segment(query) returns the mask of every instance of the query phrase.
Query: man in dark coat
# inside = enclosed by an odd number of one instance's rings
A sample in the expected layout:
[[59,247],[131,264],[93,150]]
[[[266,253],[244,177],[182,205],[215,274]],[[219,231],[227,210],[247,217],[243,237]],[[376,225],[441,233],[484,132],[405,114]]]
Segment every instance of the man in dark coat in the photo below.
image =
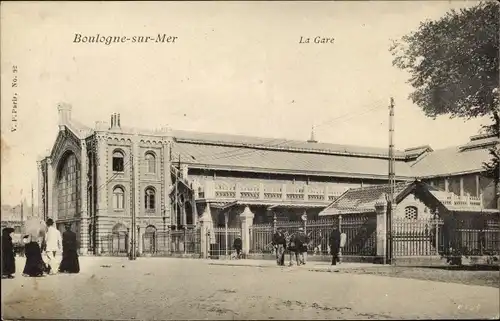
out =
[[71,225],[67,224],[66,227],[66,231],[62,235],[62,260],[59,267],[59,272],[64,273],[79,273],[80,269],[79,265],[78,252],[78,247],[77,236],[75,232],[71,231]]
[[277,264],[280,266],[284,266],[285,264],[284,262],[285,258],[286,242],[286,238],[283,232],[282,228],[278,228],[276,232],[274,233],[273,238],[272,245],[275,247]]
[[233,247],[235,249],[236,253],[236,258],[239,259],[241,255],[242,247],[242,242],[241,235],[238,233],[235,239],[234,238]]
[[10,278],[8,279],[14,278],[15,270],[15,259],[14,248],[12,240],[12,235],[14,232],[14,228],[4,228],[2,231],[2,278]]
[[303,228],[299,228],[299,231],[295,234],[296,252],[297,261],[297,265],[304,265],[305,263],[304,252],[307,252],[308,237],[305,233]]
[[341,234],[337,226],[335,225],[334,224],[329,240],[330,246],[330,250],[332,257],[332,265],[336,265],[339,260],[339,255],[341,239]]

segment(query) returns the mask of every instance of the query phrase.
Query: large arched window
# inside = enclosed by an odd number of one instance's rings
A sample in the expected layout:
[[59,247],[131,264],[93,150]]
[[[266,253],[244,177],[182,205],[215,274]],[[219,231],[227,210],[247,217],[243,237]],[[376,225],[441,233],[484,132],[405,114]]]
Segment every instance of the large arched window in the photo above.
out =
[[123,172],[124,170],[124,156],[122,152],[120,151],[114,151],[113,156],[112,164],[114,173],[115,172]]
[[113,208],[116,209],[120,210],[124,209],[124,203],[125,205],[124,198],[124,191],[122,187],[115,187],[113,190]]
[[155,209],[155,192],[153,188],[149,187],[145,189],[145,209],[148,211],[154,211]]
[[61,218],[75,217],[79,210],[80,202],[80,167],[75,154],[71,152],[64,157],[58,171],[57,188],[58,216]]
[[405,219],[413,220],[417,220],[418,218],[418,210],[416,207],[412,206],[407,206],[405,209]]
[[146,168],[147,173],[156,173],[156,159],[153,153],[149,152],[148,152],[145,154]]

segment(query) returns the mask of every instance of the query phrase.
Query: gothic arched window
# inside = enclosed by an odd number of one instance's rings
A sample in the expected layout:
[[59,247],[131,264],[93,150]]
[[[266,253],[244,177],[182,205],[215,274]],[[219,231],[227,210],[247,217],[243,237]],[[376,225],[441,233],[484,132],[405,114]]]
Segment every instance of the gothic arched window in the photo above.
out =
[[77,215],[80,205],[80,195],[81,197],[80,188],[81,188],[80,181],[80,166],[75,154],[71,152],[67,154],[60,164],[58,171],[57,188],[58,216],[61,218],[67,218],[74,217]]
[[120,209],[118,210],[124,209],[124,203],[125,205],[124,198],[124,191],[122,187],[115,187],[113,191],[113,205],[114,209]]
[[146,167],[147,173],[156,173],[156,160],[154,154],[150,152],[149,152],[145,154]]
[[145,209],[149,211],[154,211],[155,209],[155,192],[153,188],[149,187],[145,189]]

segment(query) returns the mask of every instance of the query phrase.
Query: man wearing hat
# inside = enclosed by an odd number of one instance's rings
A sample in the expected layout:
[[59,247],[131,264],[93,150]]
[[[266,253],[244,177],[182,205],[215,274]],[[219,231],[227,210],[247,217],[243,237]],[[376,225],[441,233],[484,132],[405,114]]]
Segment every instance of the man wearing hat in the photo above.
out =
[[305,263],[304,252],[307,252],[307,237],[304,231],[304,228],[301,227],[296,235],[297,256],[297,265],[304,265]]
[[242,247],[242,243],[241,234],[238,232],[235,239],[234,238],[233,247],[235,249],[236,253],[236,259],[240,259],[241,255]]
[[274,247],[276,252],[276,256],[277,264],[280,266],[284,266],[284,256],[286,248],[286,239],[282,228],[278,228],[276,232],[273,236],[273,239],[272,244]]
[[56,254],[61,252],[62,242],[61,233],[56,229],[54,225],[54,221],[50,218],[46,222],[47,227],[47,231],[45,237],[45,249],[48,260],[48,264],[50,267],[50,274],[55,274],[59,267],[57,261]]

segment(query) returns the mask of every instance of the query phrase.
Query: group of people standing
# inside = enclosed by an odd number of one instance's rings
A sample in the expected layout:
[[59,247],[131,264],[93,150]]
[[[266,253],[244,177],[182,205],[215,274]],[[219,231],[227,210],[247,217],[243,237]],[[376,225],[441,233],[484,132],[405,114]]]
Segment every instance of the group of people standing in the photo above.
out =
[[[37,228],[33,229],[23,236],[24,250],[26,261],[23,271],[23,276],[38,277],[48,274],[56,274],[57,271],[61,273],[79,273],[80,269],[79,265],[77,237],[75,232],[71,231],[71,226],[67,223],[65,232],[61,234],[56,228],[52,219],[48,219],[46,223],[46,229],[42,230]],[[2,231],[2,278],[13,278],[16,270],[14,247],[12,239],[14,229],[5,227]],[[60,263],[58,256],[62,251],[62,259]]]
[[[306,264],[307,258],[308,245],[310,241],[309,235],[306,235],[303,228],[299,228],[298,232],[291,234],[286,233],[283,228],[279,227],[276,231],[273,236],[272,244],[275,248],[276,258],[278,266],[285,266],[285,254],[288,250],[289,256],[289,265],[292,266],[296,262],[298,266]],[[332,256],[332,265],[336,265],[339,261],[339,255],[341,244],[341,234],[337,226],[334,225],[329,237],[330,253]]]

